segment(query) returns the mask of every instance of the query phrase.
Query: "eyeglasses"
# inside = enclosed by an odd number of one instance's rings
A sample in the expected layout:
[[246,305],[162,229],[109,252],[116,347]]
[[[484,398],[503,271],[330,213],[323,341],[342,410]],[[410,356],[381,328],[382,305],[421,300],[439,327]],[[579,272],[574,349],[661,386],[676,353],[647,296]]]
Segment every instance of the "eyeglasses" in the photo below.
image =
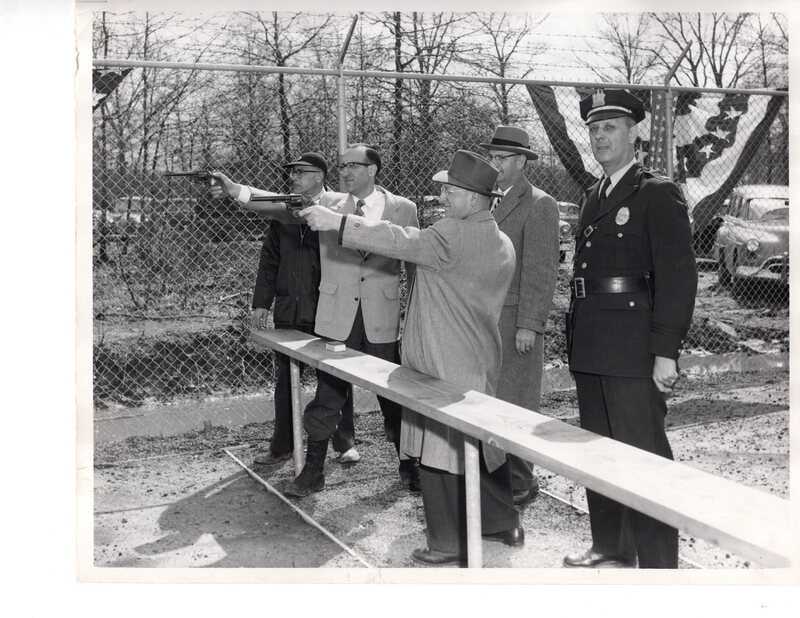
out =
[[493,161],[501,162],[511,157],[517,156],[517,154],[513,153],[506,155],[488,155],[487,159],[488,158],[490,162],[495,162]]
[[349,162],[347,163],[337,164],[337,168],[340,172],[346,170],[354,170],[358,166],[367,167],[374,164],[370,163],[360,162]]
[[302,176],[303,174],[316,172],[320,170],[301,168],[295,168],[297,167],[289,169],[289,176],[291,177]]
[[469,190],[465,189],[461,189],[451,188],[445,185],[443,185],[441,189],[441,191],[447,195],[452,194],[450,193],[466,192]]

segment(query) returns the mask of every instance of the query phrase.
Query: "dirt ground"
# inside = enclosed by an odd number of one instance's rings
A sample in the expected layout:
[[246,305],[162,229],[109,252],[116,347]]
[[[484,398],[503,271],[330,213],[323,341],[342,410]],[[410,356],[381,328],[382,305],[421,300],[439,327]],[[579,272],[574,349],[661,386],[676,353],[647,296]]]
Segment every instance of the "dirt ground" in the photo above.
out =
[[[211,427],[172,437],[139,437],[95,446],[94,503],[94,567],[315,567],[364,568],[364,563],[307,523],[293,509],[251,477],[222,448],[226,448],[249,466],[254,454],[265,448],[272,428],[270,423],[252,423],[241,428]],[[745,373],[690,374],[669,403],[668,430],[676,460],[787,499],[789,492],[789,373],[780,369]],[[418,567],[408,557],[413,548],[425,546],[424,517],[420,495],[409,493],[399,482],[393,448],[383,440],[380,412],[362,412],[355,421],[361,462],[346,467],[337,463],[329,450],[326,491],[293,502],[371,566],[386,568]],[[485,567],[560,569],[563,555],[591,543],[583,488],[539,467],[542,495],[522,513],[527,544],[519,550],[484,542]],[[681,569],[743,569],[759,567],[706,541],[680,535]],[[545,395],[541,412],[577,425],[575,391],[555,391]],[[274,468],[253,467],[266,482],[281,491],[294,476],[293,461]]]

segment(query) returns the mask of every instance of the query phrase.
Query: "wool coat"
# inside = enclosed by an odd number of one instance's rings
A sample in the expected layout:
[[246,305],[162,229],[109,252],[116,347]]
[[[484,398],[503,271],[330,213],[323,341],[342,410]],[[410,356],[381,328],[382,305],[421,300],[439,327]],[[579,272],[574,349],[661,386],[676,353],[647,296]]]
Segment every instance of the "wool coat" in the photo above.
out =
[[[499,229],[489,211],[480,211],[462,219],[446,218],[423,230],[392,225],[387,222],[368,222],[360,217],[346,217],[339,235],[343,246],[378,252],[417,264],[416,278],[410,297],[402,345],[402,365],[417,371],[450,382],[468,390],[494,395],[501,362],[501,343],[498,324],[501,308],[514,271],[515,257],[511,241]],[[463,435],[447,426],[404,409],[400,450],[412,457],[420,457],[423,465],[456,474],[463,474]],[[484,443],[482,451],[488,470],[493,470],[505,462],[505,452]]]
[[[533,410],[539,410],[543,367],[544,335],[556,285],[559,263],[559,214],[556,201],[548,194],[534,187],[523,177],[512,186],[492,212],[501,231],[507,235],[513,244],[516,256],[516,267],[505,300],[499,323],[503,346],[503,360],[496,394],[497,398]],[[516,351],[516,332],[518,328],[532,330],[537,334],[533,349],[524,355]]]

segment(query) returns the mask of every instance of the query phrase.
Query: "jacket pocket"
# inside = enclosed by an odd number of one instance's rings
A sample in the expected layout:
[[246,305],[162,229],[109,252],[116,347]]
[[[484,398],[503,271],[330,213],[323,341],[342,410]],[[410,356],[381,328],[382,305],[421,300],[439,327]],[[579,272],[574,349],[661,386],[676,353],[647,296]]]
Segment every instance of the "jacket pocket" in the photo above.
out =
[[389,287],[383,287],[383,293],[385,297],[390,300],[395,300],[399,298],[399,290],[397,286],[393,286]]
[[293,297],[285,296],[276,296],[274,303],[274,307],[273,320],[275,324],[291,325],[295,323],[296,304]]
[[323,323],[329,323],[334,320],[336,305],[336,297],[335,293],[338,287],[337,283],[333,282],[328,282],[322,281],[319,286],[320,293],[317,308],[316,321]]

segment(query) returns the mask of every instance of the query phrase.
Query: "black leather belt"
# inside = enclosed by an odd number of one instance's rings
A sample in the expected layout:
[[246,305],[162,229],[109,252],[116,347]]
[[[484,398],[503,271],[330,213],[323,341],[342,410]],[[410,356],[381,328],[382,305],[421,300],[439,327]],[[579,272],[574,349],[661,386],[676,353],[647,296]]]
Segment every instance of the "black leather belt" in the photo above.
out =
[[620,277],[592,278],[588,279],[581,277],[577,277],[572,280],[571,285],[572,294],[577,298],[584,298],[590,294],[607,294],[650,291],[650,285],[647,277]]

